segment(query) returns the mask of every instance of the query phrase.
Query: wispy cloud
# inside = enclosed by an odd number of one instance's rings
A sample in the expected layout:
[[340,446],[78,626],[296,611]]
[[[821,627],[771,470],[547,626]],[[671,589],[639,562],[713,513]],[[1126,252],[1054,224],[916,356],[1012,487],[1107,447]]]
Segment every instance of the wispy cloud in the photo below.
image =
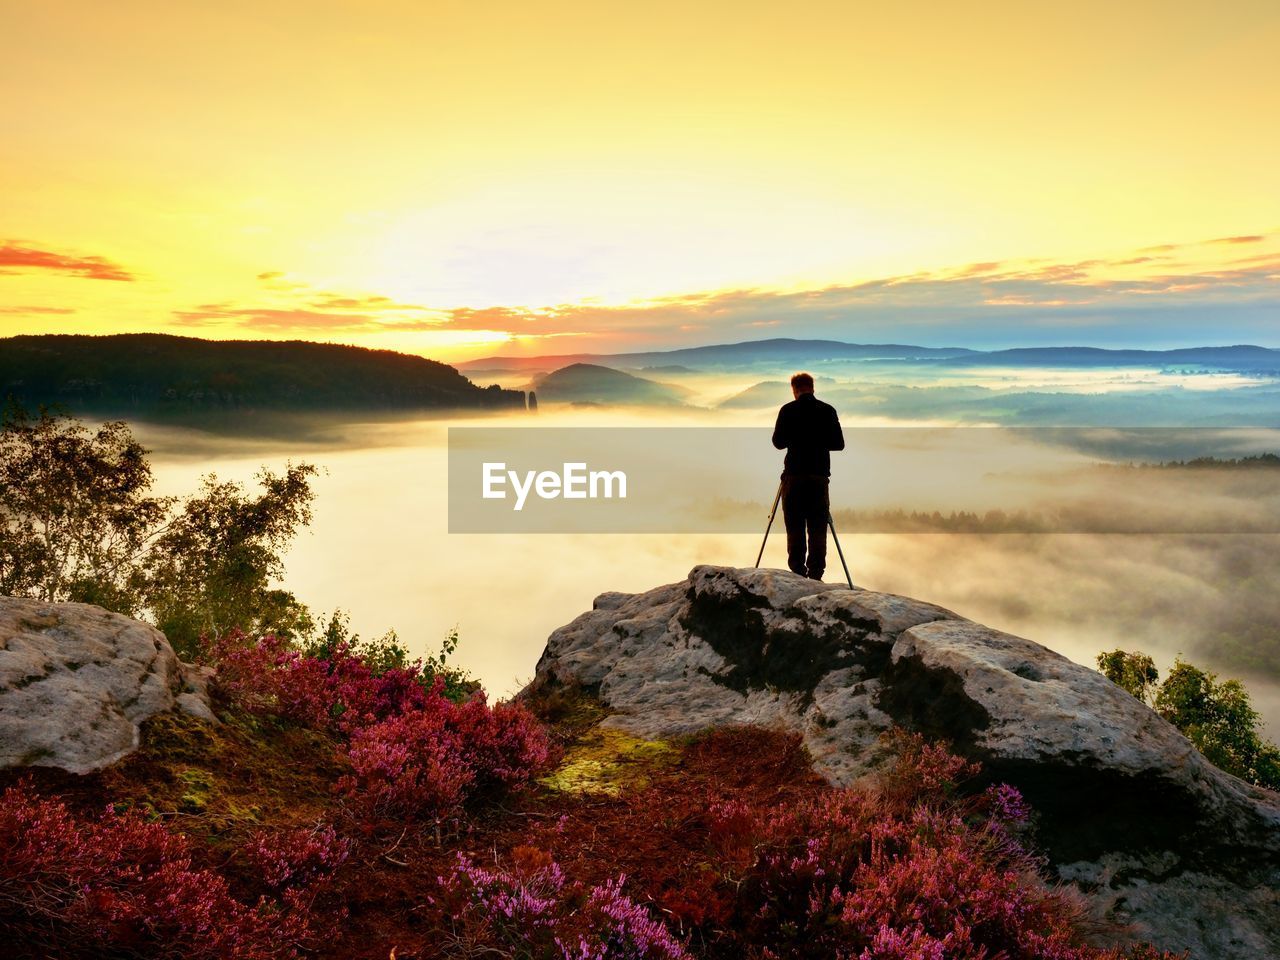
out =
[[18,241],[2,241],[0,245],[0,274],[15,274],[35,272],[49,272],[97,280],[132,281],[137,279],[135,275],[119,264],[100,256],[82,256],[35,247]]
[[750,288],[683,294],[624,305],[584,302],[537,307],[507,305],[443,308],[401,302],[380,294],[321,291],[289,280],[277,270],[260,275],[271,303],[212,303],[175,313],[175,321],[188,326],[227,325],[270,332],[340,332],[437,331],[500,333],[530,339],[571,336],[615,344],[674,342],[673,333],[695,332],[719,339],[758,336],[762,329],[785,328],[790,335],[897,339],[906,328],[923,341],[973,342],[985,335],[1007,341],[1087,327],[1100,336],[1150,338],[1153,315],[1169,330],[1181,323],[1204,331],[1205,316],[1249,315],[1248,323],[1264,331],[1263,319],[1280,311],[1280,250],[1229,260],[1205,252],[1224,245],[1263,243],[1278,237],[1251,235],[1186,244],[1165,244],[1118,256],[1067,261],[1015,260],[974,262],[951,270],[924,271],[801,290]]
[[187,326],[207,326],[230,325],[247,329],[276,331],[355,330],[368,329],[374,318],[366,314],[292,308],[238,306],[227,303],[211,303],[173,313],[175,322]]
[[[745,289],[658,300],[629,306],[565,305],[542,309],[500,308],[449,310],[445,326],[458,329],[497,330],[527,337],[562,330],[609,331],[618,334],[653,335],[682,324],[701,324],[724,334],[782,323],[804,334],[886,335],[896,327],[933,328],[957,337],[975,327],[1016,329],[1017,325],[1079,327],[1086,313],[1093,324],[1123,326],[1127,314],[1160,308],[1171,316],[1190,307],[1206,309],[1254,305],[1280,306],[1280,257],[1280,253],[1210,269],[1174,268],[1149,256],[1031,264],[973,264],[955,271],[915,274],[799,291]],[[1138,276],[1130,275],[1133,267],[1154,267]]]
[[77,313],[75,309],[62,307],[34,306],[13,305],[11,306],[0,306],[0,314],[23,315],[65,315]]
[[331,294],[322,294],[311,302],[318,308],[347,310],[354,309],[384,312],[393,311],[424,311],[429,309],[421,305],[397,302],[385,296],[377,295],[355,296],[342,296]]
[[1262,242],[1266,239],[1266,235],[1242,235],[1220,238],[1218,238],[1210,242],[1217,244],[1241,244]]
[[316,290],[303,283],[285,279],[285,273],[270,270],[257,276],[272,292],[267,303],[212,302],[173,312],[174,322],[186,326],[231,326],[250,330],[280,332],[369,332],[381,329],[396,330],[438,328],[442,320],[424,306],[400,302],[386,296],[366,293],[346,294]]

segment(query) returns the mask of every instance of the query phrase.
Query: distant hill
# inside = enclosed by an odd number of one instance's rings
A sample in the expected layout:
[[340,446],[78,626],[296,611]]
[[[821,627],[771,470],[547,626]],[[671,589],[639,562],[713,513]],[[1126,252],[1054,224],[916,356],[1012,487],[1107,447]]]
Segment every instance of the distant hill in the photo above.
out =
[[675,405],[682,402],[681,392],[672,387],[603,366],[576,362],[535,380],[532,385],[540,402],[607,404]]
[[10,395],[28,405],[59,403],[78,413],[140,416],[234,410],[300,411],[524,408],[523,392],[477,386],[451,366],[424,358],[390,351],[299,341],[219,341],[155,334],[126,334],[107,336],[59,335],[0,338],[0,400]]
[[509,370],[535,370],[561,367],[576,363],[603,364],[612,367],[640,368],[676,365],[703,369],[771,363],[809,363],[821,360],[920,359],[939,359],[964,356],[974,352],[963,348],[935,348],[898,344],[859,344],[830,340],[809,340],[789,338],[776,338],[764,340],[635,353],[589,354],[530,357],[489,357],[460,364],[460,369]]
[[1195,367],[1247,372],[1280,373],[1280,351],[1253,345],[1234,345],[1174,349],[1168,350],[1111,349],[1089,347],[1047,347],[1019,348],[986,352],[976,352],[960,357],[949,358],[948,365],[1112,367],[1120,366]]
[[[755,384],[719,402],[715,406],[725,409],[755,409],[765,407],[776,407],[792,399],[792,391],[788,381],[778,380],[767,380]],[[815,379],[816,392],[829,399],[833,395],[843,392],[834,382],[825,378],[819,377]]]
[[668,365],[649,366],[637,368],[636,372],[651,375],[680,376],[698,375],[699,371],[683,365],[677,364],[666,364]]
[[1280,351],[1253,345],[1212,346],[1163,350],[1118,349],[1066,346],[1022,348],[984,351],[955,347],[937,348],[903,344],[861,344],[838,341],[780,338],[638,353],[555,355],[528,357],[490,357],[461,364],[459,369],[496,372],[549,370],[575,363],[589,363],[617,368],[643,370],[674,366],[686,367],[686,373],[701,370],[749,369],[764,366],[792,368],[838,361],[908,362],[944,366],[1001,366],[1108,367],[1141,366],[1195,370],[1199,369],[1280,375]]

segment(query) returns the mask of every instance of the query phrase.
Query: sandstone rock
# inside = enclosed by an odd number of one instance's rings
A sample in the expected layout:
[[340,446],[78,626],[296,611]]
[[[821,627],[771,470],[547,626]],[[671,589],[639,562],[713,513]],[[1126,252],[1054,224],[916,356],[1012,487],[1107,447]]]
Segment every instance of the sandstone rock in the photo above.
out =
[[105,767],[131,752],[139,743],[139,723],[151,716],[177,707],[197,716],[213,720],[205,688],[207,677],[195,668],[184,669],[163,634],[153,627],[91,605],[0,597],[0,767],[39,765],[83,773]]
[[220,724],[210,705],[209,686],[215,672],[212,667],[180,662],[183,679],[181,690],[175,701],[176,710],[215,725]]
[[809,581],[786,572],[699,566],[684,581],[634,595],[602,594],[592,610],[552,634],[527,693],[558,684],[581,685],[613,712],[603,724],[643,738],[666,737],[733,722],[777,725],[801,732],[819,770],[835,783],[851,784],[883,760],[880,735],[895,724],[950,741],[957,752],[983,762],[985,778],[1016,784],[1041,815],[1040,838],[1061,876],[1091,893],[1106,919],[1132,925],[1133,934],[1202,959],[1280,954],[1280,797],[1244,783],[1210,765],[1173,726],[1101,675],[1028,640],[979,625],[943,608],[913,599]]

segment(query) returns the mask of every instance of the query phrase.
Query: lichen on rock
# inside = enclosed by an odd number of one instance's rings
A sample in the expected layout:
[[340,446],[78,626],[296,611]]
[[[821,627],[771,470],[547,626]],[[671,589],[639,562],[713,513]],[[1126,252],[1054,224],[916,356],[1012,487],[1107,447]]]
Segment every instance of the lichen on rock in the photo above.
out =
[[641,788],[647,784],[650,772],[654,767],[674,763],[680,752],[667,741],[638,738],[615,729],[596,727],[586,733],[570,746],[556,769],[538,781],[556,792],[592,794],[618,795],[628,788]]

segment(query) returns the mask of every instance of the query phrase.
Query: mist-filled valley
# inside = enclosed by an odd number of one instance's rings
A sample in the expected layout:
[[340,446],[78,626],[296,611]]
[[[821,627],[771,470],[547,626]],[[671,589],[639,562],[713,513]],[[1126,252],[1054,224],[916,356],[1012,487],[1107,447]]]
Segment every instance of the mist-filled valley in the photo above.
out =
[[[832,508],[855,584],[927,599],[988,625],[1037,640],[1083,664],[1113,647],[1146,651],[1166,671],[1176,655],[1246,681],[1271,730],[1280,728],[1280,598],[1275,590],[1274,559],[1280,536],[1280,468],[1266,455],[1279,450],[1280,386],[1269,376],[1242,372],[1118,368],[923,368],[869,364],[818,374],[818,394],[838,407],[851,449],[833,455]],[[187,493],[204,473],[249,481],[260,466],[302,460],[320,465],[314,521],[287,557],[287,585],[316,612],[346,609],[356,630],[375,635],[393,627],[415,654],[432,651],[455,625],[463,638],[458,656],[494,693],[510,693],[528,679],[548,633],[583,611],[604,590],[638,591],[680,579],[697,563],[750,566],[759,546],[782,457],[766,439],[777,406],[789,398],[783,370],[629,370],[669,386],[654,404],[619,403],[608,394],[557,402],[548,394],[535,413],[498,413],[453,417],[298,417],[265,436],[230,417],[194,428],[133,424],[153,453],[161,493]],[[531,428],[606,427],[754,428],[761,431],[758,459],[741,464],[687,462],[663,468],[673,491],[696,490],[696,520],[669,532],[463,534],[449,532],[447,428],[461,425]],[[785,567],[785,537],[778,517],[764,554],[764,566]],[[503,386],[527,389],[545,372],[503,374]],[[857,452],[864,440],[883,448],[874,456]],[[843,576],[833,556],[826,580]],[[617,378],[591,378],[589,384],[615,386]]]
[[1280,953],[1280,123],[1280,3],[1071,4],[127,3],[13,3],[0,34],[8,83],[0,289],[0,943],[10,960],[1252,960]]

